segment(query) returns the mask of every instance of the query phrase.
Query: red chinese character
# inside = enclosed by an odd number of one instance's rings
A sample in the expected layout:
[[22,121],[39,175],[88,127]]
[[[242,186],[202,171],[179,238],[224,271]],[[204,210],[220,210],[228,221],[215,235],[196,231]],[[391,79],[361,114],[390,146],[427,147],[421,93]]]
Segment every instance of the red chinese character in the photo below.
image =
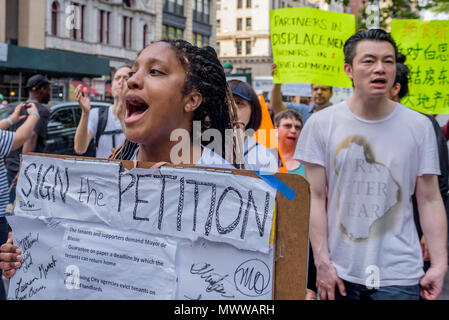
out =
[[417,39],[418,35],[418,27],[416,22],[406,22],[403,24],[402,35],[401,33],[401,38],[408,38]]
[[432,39],[431,32],[432,26],[429,24],[424,24],[422,25],[421,34],[421,39]]
[[434,26],[434,39],[438,41],[439,40],[444,40],[444,41],[448,40],[448,32],[449,34],[448,24],[446,23],[436,23]]

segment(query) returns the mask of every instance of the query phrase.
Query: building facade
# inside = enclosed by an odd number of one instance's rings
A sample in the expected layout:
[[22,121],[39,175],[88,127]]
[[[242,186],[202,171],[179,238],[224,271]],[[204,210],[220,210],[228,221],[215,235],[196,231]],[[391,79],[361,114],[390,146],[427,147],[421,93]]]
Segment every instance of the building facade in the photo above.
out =
[[163,0],[162,15],[162,23],[160,32],[158,36],[163,39],[183,39],[192,43],[200,47],[208,45],[215,46],[216,40],[216,28],[215,23],[216,11],[216,0]]
[[[90,87],[94,98],[101,100],[110,98],[110,76],[119,66],[131,64],[142,49],[153,41],[161,39],[183,39],[200,46],[211,45],[215,46],[216,41],[215,32],[215,0],[0,0],[0,43],[5,43],[11,53],[20,51],[25,60],[27,55],[31,52],[36,56],[36,65],[24,67],[30,61],[4,61],[0,61],[0,93],[12,100],[18,100],[26,93],[23,86],[29,76],[38,71],[51,77],[54,84],[53,93],[53,100],[73,100],[74,81],[84,81]],[[110,70],[106,71],[89,72],[93,67],[104,64],[106,58],[108,62]],[[52,65],[39,64],[39,60],[45,61],[52,60]],[[79,61],[73,68],[69,68],[73,61]],[[89,70],[81,72],[84,63]],[[54,66],[55,62],[60,60],[62,65]],[[53,58],[44,58],[49,52]],[[70,53],[64,60],[63,53]],[[59,59],[54,59],[54,54],[59,55]],[[79,55],[79,59],[74,59],[74,55]],[[27,51],[27,49],[40,50],[40,51]],[[92,58],[102,59],[95,62]],[[14,96],[8,93],[18,93]]]
[[138,52],[146,45],[156,39],[157,11],[156,1],[152,0],[143,1],[103,0],[60,0],[56,1],[46,0],[45,37],[45,49],[64,50],[110,58],[111,67],[116,68],[124,64],[130,64],[135,58]]
[[[56,1],[46,0],[45,39],[45,49],[62,50],[107,58],[110,62],[111,73],[122,65],[131,65],[140,50],[156,39],[158,19],[158,2],[154,0],[139,1],[133,0],[60,0]],[[96,98],[103,99],[111,94],[109,85],[110,79],[109,75],[85,81],[93,88],[92,92]],[[72,98],[73,100],[73,86],[71,86]]]

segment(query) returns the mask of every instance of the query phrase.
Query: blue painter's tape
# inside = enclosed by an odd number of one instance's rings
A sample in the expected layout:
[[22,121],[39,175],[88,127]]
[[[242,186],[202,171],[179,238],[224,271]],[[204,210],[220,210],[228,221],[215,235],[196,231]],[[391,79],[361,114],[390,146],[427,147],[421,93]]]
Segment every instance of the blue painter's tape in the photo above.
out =
[[274,175],[272,174],[267,174],[265,171],[263,174],[259,171],[254,171],[257,175],[272,187],[274,188],[289,200],[292,201],[296,195],[296,191],[291,188],[286,184]]

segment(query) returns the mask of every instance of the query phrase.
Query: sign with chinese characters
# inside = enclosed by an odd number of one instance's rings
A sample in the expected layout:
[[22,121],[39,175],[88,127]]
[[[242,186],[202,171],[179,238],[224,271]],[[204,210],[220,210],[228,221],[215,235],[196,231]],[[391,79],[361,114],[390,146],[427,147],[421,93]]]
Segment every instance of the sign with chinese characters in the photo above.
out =
[[351,87],[351,82],[344,72],[344,60],[343,47],[345,42],[355,31],[355,20],[354,15],[320,10],[309,8],[284,8],[270,11],[270,21],[271,41],[274,61],[277,65],[277,71],[273,76],[273,83],[310,83],[330,86]]
[[417,111],[429,114],[434,114],[449,113],[449,93],[447,89],[449,84],[449,54],[448,50],[449,38],[449,20],[430,21],[412,20],[392,20],[391,25],[391,33],[398,46],[398,50],[407,57],[405,64],[410,68],[409,81],[409,94],[400,101],[406,106]]

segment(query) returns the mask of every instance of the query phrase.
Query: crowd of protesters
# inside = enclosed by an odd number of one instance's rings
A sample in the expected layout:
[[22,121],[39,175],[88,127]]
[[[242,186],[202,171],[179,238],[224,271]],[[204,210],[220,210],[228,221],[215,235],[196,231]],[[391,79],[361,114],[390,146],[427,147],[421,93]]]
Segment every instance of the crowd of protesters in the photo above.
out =
[[[277,134],[278,146],[288,173],[301,175],[309,182],[311,191],[307,299],[436,299],[441,294],[448,263],[447,248],[447,216],[445,208],[447,201],[449,167],[445,134],[433,119],[405,107],[398,102],[408,91],[407,79],[408,71],[394,41],[389,34],[379,29],[358,32],[347,40],[344,46],[345,61],[344,70],[353,83],[353,96],[346,101],[332,105],[333,87],[312,83],[311,105],[283,102],[280,83],[272,86],[270,109]],[[199,48],[181,40],[162,40],[151,44],[141,51],[132,66],[120,68],[113,78],[114,103],[108,112],[106,129],[99,135],[99,111],[91,110],[88,95],[80,87],[76,89],[76,97],[83,111],[75,138],[75,151],[80,154],[85,152],[91,140],[97,140],[97,157],[126,160],[151,161],[159,167],[172,162],[171,150],[178,142],[171,139],[172,132],[177,129],[186,130],[190,136],[187,158],[189,164],[277,172],[280,165],[278,155],[256,141],[251,135],[261,127],[262,113],[258,97],[249,84],[236,80],[228,81],[215,51],[212,47]],[[28,81],[30,96],[26,103],[19,105],[7,121],[9,125],[19,127],[14,133],[5,131],[0,121],[0,153],[4,156],[24,144],[8,171],[9,183],[13,188],[18,172],[18,156],[20,152],[38,151],[46,132],[49,111],[41,105],[49,101],[49,81],[39,74]],[[2,220],[1,268],[6,278],[13,277],[22,260],[20,248],[13,242],[6,220]],[[245,133],[239,143],[229,146],[224,138],[218,152],[196,142],[193,121],[201,121],[200,135],[209,129],[217,130],[224,137],[229,129]],[[6,177],[0,176],[1,200],[9,193]],[[5,213],[0,202],[0,219],[4,219]],[[226,153],[230,147],[233,152],[230,158]],[[279,72],[273,64],[272,72]]]

